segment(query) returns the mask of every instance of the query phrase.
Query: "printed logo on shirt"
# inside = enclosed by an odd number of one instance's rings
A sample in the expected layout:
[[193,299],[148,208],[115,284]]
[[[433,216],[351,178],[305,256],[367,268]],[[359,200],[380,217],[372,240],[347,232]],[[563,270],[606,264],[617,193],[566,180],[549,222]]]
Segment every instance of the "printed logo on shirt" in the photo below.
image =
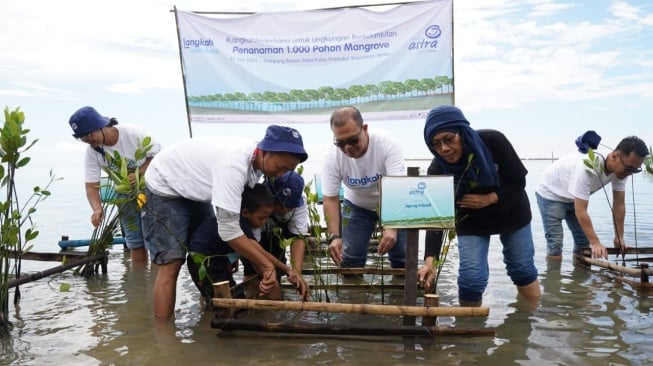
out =
[[348,176],[347,179],[347,184],[350,186],[365,186],[376,183],[381,179],[381,174],[376,173],[378,174],[377,175],[370,177],[371,176],[367,176],[360,178],[356,178]]

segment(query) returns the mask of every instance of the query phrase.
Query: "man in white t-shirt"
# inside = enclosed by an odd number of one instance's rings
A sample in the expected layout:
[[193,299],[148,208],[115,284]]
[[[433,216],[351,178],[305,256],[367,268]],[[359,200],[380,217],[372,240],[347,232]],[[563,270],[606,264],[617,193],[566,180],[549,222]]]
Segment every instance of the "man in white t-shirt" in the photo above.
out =
[[[117,166],[109,166],[105,154],[113,155],[116,151],[127,160],[130,179],[134,185],[134,170],[139,169],[139,177],[144,174],[152,159],[162,148],[156,140],[136,126],[126,125],[119,125],[116,119],[102,116],[93,107],[87,106],[79,109],[70,117],[69,123],[74,132],[73,136],[88,144],[85,155],[85,189],[87,199],[92,209],[91,222],[94,227],[98,227],[102,221],[104,214],[102,202],[100,195],[100,184],[102,169],[117,170]],[[133,263],[147,263],[146,243],[143,237],[140,211],[134,200],[120,204],[120,214],[119,218],[127,247],[130,251],[130,257]],[[151,137],[151,148],[144,159],[137,161],[135,159],[136,150],[142,148],[141,144],[146,137]]]
[[[334,145],[325,158],[321,174],[322,179],[323,209],[328,233],[329,253],[333,261],[341,267],[365,267],[370,238],[377,228],[379,201],[379,184],[382,176],[404,176],[406,172],[402,151],[398,141],[385,131],[368,129],[368,125],[364,123],[360,111],[354,107],[348,105],[333,112],[330,123],[334,138]],[[388,253],[392,268],[405,268],[406,230],[384,229],[378,248],[378,254]],[[344,200],[340,209],[339,189],[344,184]]]
[[601,138],[592,131],[588,131],[576,141],[580,151],[562,157],[548,167],[541,176],[536,188],[536,196],[543,223],[547,245],[547,255],[553,259],[560,260],[562,256],[563,238],[562,220],[565,220],[574,240],[574,255],[580,255],[583,248],[591,247],[593,258],[608,258],[607,250],[597,235],[588,212],[589,199],[592,194],[610,184],[613,192],[612,202],[614,235],[613,242],[615,249],[624,246],[625,192],[626,181],[629,176],[640,172],[643,161],[649,152],[645,143],[636,136],[625,137],[612,152],[603,157],[599,155],[603,163],[598,170],[588,167],[584,162],[589,147],[597,148]]
[[270,178],[279,177],[288,171],[294,170],[298,164],[306,160],[308,156],[304,149],[301,135],[294,128],[272,125],[267,128],[265,136],[258,144],[243,139],[214,137],[188,139],[162,150],[152,161],[146,173],[146,200],[143,219],[145,237],[150,241],[150,260],[159,266],[153,291],[154,315],[160,318],[170,317],[174,311],[176,295],[176,283],[179,271],[185,260],[190,226],[214,214],[214,206],[218,224],[218,235],[243,257],[250,261],[260,276],[259,290],[262,295],[280,293],[280,286],[277,279],[275,268],[282,269],[305,299],[308,287],[299,274],[266,251],[255,241],[247,238],[239,225],[242,195],[245,186],[253,187],[263,175]]

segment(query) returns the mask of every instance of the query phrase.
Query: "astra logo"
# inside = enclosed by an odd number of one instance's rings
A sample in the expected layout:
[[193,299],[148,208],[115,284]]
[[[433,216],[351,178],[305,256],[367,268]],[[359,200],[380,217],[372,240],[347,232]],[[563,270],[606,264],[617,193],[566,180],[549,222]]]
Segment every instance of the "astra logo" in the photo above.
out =
[[353,186],[364,186],[378,182],[382,175],[378,174],[372,177],[367,176],[360,178],[347,177],[347,181],[348,185]]
[[184,48],[188,48],[209,47],[213,47],[214,45],[214,41],[210,38],[206,39],[202,38],[198,39],[189,39],[183,38],[183,42]]
[[419,50],[425,50],[425,51],[437,49],[438,39],[441,35],[442,31],[439,25],[431,25],[426,28],[424,32],[424,36],[420,39],[415,40],[409,43],[408,50],[412,51]]
[[416,188],[409,191],[409,195],[414,195],[423,196],[427,185],[426,184],[425,182],[419,182]]

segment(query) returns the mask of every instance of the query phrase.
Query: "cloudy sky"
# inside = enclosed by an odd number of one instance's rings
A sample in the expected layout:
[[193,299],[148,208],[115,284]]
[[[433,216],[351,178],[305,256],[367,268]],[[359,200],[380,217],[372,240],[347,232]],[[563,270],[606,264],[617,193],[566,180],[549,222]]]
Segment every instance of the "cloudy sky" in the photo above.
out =
[[[475,128],[497,128],[509,136],[521,157],[544,157],[557,156],[573,150],[573,139],[589,128],[596,130],[607,145],[614,146],[624,136],[636,134],[649,143],[653,142],[653,7],[649,1],[465,0],[454,3],[454,39],[456,104],[461,107]],[[167,145],[189,135],[186,115],[173,8],[192,11],[234,11],[253,12],[305,9],[378,3],[383,1],[355,0],[180,1],[176,3],[155,0],[113,1],[66,0],[52,1],[2,1],[0,10],[0,106],[20,107],[26,114],[32,137],[41,139],[32,153],[35,166],[66,170],[71,165],[81,167],[83,143],[73,140],[67,121],[76,108],[93,104],[102,114],[117,117],[120,121],[139,124]],[[422,141],[423,120],[407,124],[377,123],[381,127],[395,132],[404,143],[406,158],[429,157]],[[217,134],[261,137],[266,125],[195,125],[191,126],[194,136]],[[298,125],[312,156],[319,157],[331,141],[327,121],[322,125]]]

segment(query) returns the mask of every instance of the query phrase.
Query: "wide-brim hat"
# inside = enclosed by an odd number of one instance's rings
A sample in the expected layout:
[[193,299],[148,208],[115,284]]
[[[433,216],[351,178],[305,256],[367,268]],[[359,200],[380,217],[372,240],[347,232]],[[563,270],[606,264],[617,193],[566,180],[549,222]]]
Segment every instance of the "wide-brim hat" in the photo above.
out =
[[302,196],[305,184],[301,175],[294,171],[290,171],[279,177],[271,178],[266,181],[266,184],[274,196],[276,202],[288,208],[296,208],[301,206],[304,202],[303,196]]
[[264,138],[257,145],[258,148],[264,151],[275,152],[283,152],[295,154],[300,157],[300,162],[303,162],[307,160],[308,156],[304,148],[301,134],[295,129],[288,127],[276,125],[270,125],[267,129]]
[[110,118],[101,115],[92,107],[86,106],[77,110],[69,119],[69,124],[73,131],[73,137],[78,138],[85,136],[92,132],[107,126],[110,122]]

